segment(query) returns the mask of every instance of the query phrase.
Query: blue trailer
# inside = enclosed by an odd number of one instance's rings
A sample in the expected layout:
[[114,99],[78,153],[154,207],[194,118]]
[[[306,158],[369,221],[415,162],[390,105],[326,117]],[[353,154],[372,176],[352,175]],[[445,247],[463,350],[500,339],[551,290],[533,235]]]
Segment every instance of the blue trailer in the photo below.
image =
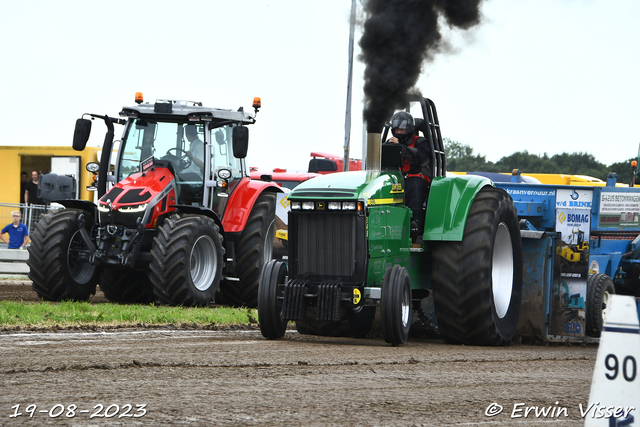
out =
[[576,186],[523,183],[517,174],[511,177],[511,182],[495,182],[496,186],[508,192],[514,201],[520,221],[524,259],[524,276],[521,313],[517,331],[520,335],[531,336],[545,340],[587,339],[599,337],[609,296],[614,293],[635,296],[640,314],[640,187],[616,187],[616,176],[612,173],[605,186]]

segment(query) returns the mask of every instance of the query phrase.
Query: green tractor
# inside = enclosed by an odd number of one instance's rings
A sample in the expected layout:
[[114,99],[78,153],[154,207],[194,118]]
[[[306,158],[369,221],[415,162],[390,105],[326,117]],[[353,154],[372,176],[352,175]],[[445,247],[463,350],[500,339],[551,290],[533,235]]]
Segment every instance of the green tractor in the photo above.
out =
[[[300,184],[289,194],[290,208],[288,223],[289,253],[288,264],[274,260],[264,265],[258,289],[258,313],[261,332],[268,339],[282,338],[289,321],[295,321],[298,332],[305,334],[362,337],[370,332],[377,306],[385,341],[395,346],[406,343],[411,325],[419,322],[434,325],[445,342],[476,345],[501,345],[513,339],[519,318],[522,288],[522,247],[517,213],[511,197],[487,178],[467,175],[447,176],[445,154],[435,106],[431,100],[414,95],[406,110],[419,103],[422,117],[416,119],[416,132],[431,144],[433,176],[426,205],[426,216],[423,234],[412,240],[410,227],[412,212],[404,203],[401,147],[396,144],[381,144],[386,138],[388,127],[380,134],[368,134],[366,170],[325,175]],[[435,310],[422,310],[428,300]]]

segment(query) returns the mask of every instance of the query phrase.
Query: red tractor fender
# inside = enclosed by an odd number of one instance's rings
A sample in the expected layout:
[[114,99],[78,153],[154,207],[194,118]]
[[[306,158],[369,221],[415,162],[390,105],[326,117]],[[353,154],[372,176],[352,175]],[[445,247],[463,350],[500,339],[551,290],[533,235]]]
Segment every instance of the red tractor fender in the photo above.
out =
[[273,182],[258,181],[245,177],[240,182],[229,198],[222,221],[223,228],[225,232],[240,232],[244,230],[246,223],[255,203],[257,198],[265,191],[279,193],[283,192],[281,188]]

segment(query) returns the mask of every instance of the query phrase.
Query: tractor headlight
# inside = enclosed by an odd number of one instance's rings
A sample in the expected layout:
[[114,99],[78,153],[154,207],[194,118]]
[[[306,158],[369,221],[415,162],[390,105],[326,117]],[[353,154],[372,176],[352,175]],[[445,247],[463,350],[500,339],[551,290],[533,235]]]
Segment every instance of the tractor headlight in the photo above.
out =
[[302,202],[302,209],[305,210],[313,210],[315,205],[314,202],[310,201],[306,201]]
[[290,205],[291,210],[300,210],[301,208],[301,202],[299,201],[292,201]]
[[349,201],[347,202],[343,202],[342,205],[342,209],[345,210],[355,210],[356,208],[356,202],[354,201]]
[[341,209],[341,205],[340,202],[334,201],[330,201],[328,204],[328,209],[331,210],[339,210]]
[[217,173],[218,177],[221,179],[228,180],[232,175],[231,171],[228,169],[219,169]]
[[139,204],[141,205],[131,206],[125,206],[118,209],[120,212],[127,213],[133,213],[144,212],[149,204]]
[[99,163],[95,162],[89,162],[86,166],[86,170],[92,173],[97,173],[99,170]]
[[110,211],[110,208],[106,205],[100,204],[99,203],[97,208],[99,212],[103,212],[106,213]]

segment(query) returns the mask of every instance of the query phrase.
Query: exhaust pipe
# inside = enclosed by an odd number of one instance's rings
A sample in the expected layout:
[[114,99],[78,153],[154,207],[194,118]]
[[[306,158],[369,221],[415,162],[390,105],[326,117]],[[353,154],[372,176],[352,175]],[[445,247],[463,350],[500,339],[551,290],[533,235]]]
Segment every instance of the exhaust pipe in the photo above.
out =
[[368,132],[367,135],[366,145],[365,168],[366,171],[381,171],[381,157],[382,133],[374,133]]

